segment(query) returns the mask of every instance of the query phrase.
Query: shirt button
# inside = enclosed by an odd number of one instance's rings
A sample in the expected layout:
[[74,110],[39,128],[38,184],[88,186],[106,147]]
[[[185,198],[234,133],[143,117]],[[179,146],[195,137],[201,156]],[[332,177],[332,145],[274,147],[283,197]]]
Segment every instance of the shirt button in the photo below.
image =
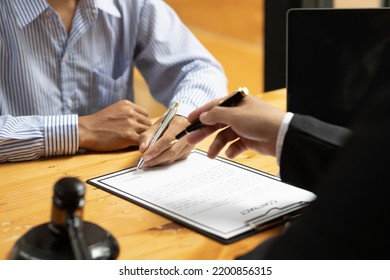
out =
[[63,56],[63,61],[68,61],[69,59],[69,53],[67,52],[65,52]]
[[73,109],[74,103],[69,97],[67,100],[67,105],[69,109]]

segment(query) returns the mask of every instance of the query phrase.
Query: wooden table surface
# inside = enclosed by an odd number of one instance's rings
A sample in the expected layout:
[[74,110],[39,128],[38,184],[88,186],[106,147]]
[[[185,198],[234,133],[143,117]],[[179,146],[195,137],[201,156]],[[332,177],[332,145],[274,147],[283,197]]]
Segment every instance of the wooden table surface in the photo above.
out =
[[[224,245],[195,232],[168,219],[90,185],[86,184],[87,189],[86,202],[84,209],[84,220],[95,223],[109,231],[117,238],[121,251],[118,259],[184,259],[231,259],[252,249],[265,240],[280,233],[282,227],[276,227],[232,244]],[[13,163],[0,163],[0,259],[9,259],[10,252],[16,241],[31,228],[40,224],[49,222],[50,218],[54,183],[63,177],[69,176],[78,178],[84,182],[88,179],[135,165],[141,155],[138,151],[122,151],[113,153],[81,153],[73,156],[42,159],[37,161]],[[237,157],[236,161],[272,174],[277,174],[278,168],[275,158],[248,151]],[[286,103],[285,90],[283,89],[260,95],[260,97],[280,108],[285,109]],[[209,139],[197,145],[198,149],[207,150]]]

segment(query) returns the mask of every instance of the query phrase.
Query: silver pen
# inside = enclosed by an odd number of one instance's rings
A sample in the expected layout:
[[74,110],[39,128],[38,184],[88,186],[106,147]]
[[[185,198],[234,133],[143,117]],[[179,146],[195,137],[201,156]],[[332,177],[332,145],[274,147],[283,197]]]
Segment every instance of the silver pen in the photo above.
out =
[[[178,109],[179,105],[178,103],[173,104],[164,115],[165,116],[161,122],[159,127],[156,133],[152,139],[148,147],[150,147],[154,145],[157,140],[161,137],[166,130],[168,128],[169,124],[175,115]],[[143,156],[138,163],[136,168],[137,170],[142,168],[142,167],[145,162],[143,158]]]

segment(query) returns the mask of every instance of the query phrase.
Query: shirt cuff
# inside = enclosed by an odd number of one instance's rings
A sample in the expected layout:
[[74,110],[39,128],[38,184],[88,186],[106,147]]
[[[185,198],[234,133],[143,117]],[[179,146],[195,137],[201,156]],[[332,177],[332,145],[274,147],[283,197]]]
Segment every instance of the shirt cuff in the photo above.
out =
[[60,115],[56,116],[44,116],[44,132],[45,154],[46,157],[64,155],[70,155],[75,154],[78,149],[79,141],[78,136],[78,115]]
[[178,115],[183,116],[187,118],[190,113],[194,110],[197,109],[192,106],[188,104],[179,104],[178,111],[177,109],[176,115]]
[[276,144],[276,153],[277,163],[280,164],[280,160],[285,136],[288,130],[288,128],[292,118],[293,118],[294,114],[290,112],[287,112],[284,117],[282,121],[281,125],[278,132]]

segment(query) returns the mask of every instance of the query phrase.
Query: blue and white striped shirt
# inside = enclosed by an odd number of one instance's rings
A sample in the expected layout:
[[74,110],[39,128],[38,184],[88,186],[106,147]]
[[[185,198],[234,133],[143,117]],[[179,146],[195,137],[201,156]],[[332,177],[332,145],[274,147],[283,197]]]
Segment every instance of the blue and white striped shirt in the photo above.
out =
[[136,66],[144,77],[153,96],[164,105],[169,106],[175,102],[180,102],[180,114],[186,115],[192,110],[210,100],[226,94],[226,78],[220,65],[198,41],[181,22],[173,10],[160,0],[79,0],[70,33],[68,34],[58,15],[45,0],[0,0],[0,161],[30,160],[49,156],[74,154],[78,148],[78,116],[91,114],[122,99],[134,100],[133,87],[133,70]]

